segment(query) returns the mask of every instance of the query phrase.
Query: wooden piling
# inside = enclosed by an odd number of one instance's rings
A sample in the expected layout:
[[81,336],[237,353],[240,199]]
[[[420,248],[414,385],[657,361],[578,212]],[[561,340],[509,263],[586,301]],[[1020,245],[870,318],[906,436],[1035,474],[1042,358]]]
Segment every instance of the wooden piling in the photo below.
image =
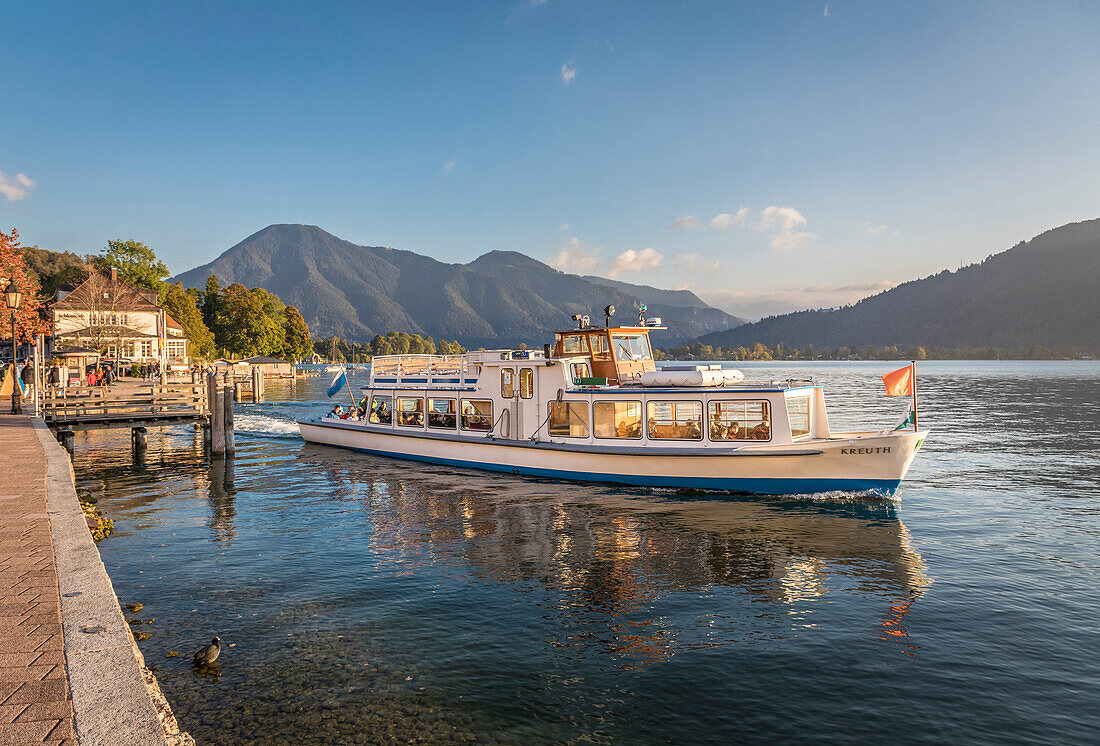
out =
[[265,397],[264,384],[264,378],[262,370],[259,366],[252,366],[251,373],[252,382],[253,400],[256,404],[263,402]]
[[225,449],[224,424],[224,409],[222,389],[218,384],[216,375],[211,375],[208,384],[208,397],[211,437],[211,453],[215,456],[223,456]]
[[140,426],[131,429],[132,443],[133,447],[139,450],[144,450],[147,446],[147,428]]
[[64,430],[59,433],[60,442],[65,449],[71,453],[74,449],[74,432],[70,430]]
[[234,425],[233,408],[235,397],[235,392],[233,388],[225,388],[223,404],[224,410],[223,420],[224,432],[224,449],[226,453],[231,454],[235,452],[235,444]]

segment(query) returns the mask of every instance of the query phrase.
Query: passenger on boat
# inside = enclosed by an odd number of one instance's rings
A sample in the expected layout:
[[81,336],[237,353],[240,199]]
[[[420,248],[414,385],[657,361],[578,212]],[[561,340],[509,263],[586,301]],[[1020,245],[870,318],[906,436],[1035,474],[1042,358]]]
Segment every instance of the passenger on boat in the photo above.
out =
[[376,399],[370,411],[369,422],[375,424],[391,424],[391,415],[388,406],[388,399]]
[[343,409],[340,404],[336,404],[327,416],[331,418],[334,417],[342,417],[343,413]]

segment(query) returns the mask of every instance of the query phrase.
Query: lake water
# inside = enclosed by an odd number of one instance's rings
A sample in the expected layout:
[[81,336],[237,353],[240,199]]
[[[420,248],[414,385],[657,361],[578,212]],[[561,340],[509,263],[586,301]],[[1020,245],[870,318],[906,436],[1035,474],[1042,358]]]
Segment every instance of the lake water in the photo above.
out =
[[[150,432],[147,454],[135,463],[126,430],[78,434],[74,459],[80,496],[97,498],[117,529],[99,548],[121,601],[144,603],[141,647],[183,727],[204,744],[378,743],[419,741],[496,743],[973,742],[1096,743],[1100,718],[1100,362],[931,362],[919,364],[921,424],[934,429],[894,501],[835,495],[800,498],[731,497],[551,482],[383,459],[302,443],[292,419],[326,410],[324,378],[268,385],[269,403],[237,405],[237,456],[214,467],[204,457],[199,434],[185,428]],[[833,429],[892,426],[904,416],[906,401],[884,397],[878,376],[902,363],[743,364],[750,378],[811,376],[825,384]],[[218,671],[195,672],[189,656],[217,633],[224,643]]]

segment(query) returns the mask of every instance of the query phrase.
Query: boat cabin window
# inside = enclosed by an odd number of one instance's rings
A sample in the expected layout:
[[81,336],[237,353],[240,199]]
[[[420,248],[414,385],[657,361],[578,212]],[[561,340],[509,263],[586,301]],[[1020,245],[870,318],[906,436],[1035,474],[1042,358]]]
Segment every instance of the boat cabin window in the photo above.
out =
[[591,376],[588,363],[572,363],[570,366],[571,370],[572,380],[575,385],[579,385],[580,379],[584,378],[588,378]]
[[392,425],[392,401],[390,396],[374,395],[371,401],[370,412],[368,418],[369,423],[375,424]]
[[419,427],[423,427],[423,399],[419,398],[409,398],[399,397],[397,400],[398,424],[402,426]]
[[452,398],[428,398],[428,416],[427,420],[429,428],[455,429],[456,425],[456,400]]
[[648,435],[649,439],[702,440],[702,403],[697,401],[649,401],[647,405],[647,417]]
[[616,357],[620,360],[633,361],[652,360],[652,354],[647,334],[625,335],[612,335],[612,343]]
[[595,438],[633,438],[640,439],[642,435],[642,409],[641,402],[631,401],[624,402],[598,401],[593,404],[593,429]]
[[533,397],[533,391],[534,371],[530,368],[521,368],[519,376],[519,381],[520,397],[523,399],[529,399]]
[[486,400],[464,400],[462,402],[462,426],[463,430],[489,431],[493,430],[493,408],[492,401]]
[[549,435],[554,436],[587,438],[589,434],[588,402],[567,402],[552,402],[548,403],[549,411]]
[[594,360],[599,361],[610,361],[611,357],[609,351],[607,335],[604,332],[590,335],[589,340],[591,347],[591,353]]
[[708,423],[710,439],[714,441],[735,440],[770,440],[770,425],[769,406],[767,401],[710,401],[708,407]]
[[786,402],[788,417],[790,423],[792,438],[796,438],[810,435],[810,397],[800,397],[788,398]]
[[561,344],[562,354],[568,355],[573,354],[588,354],[588,347],[586,343],[586,337],[583,335],[565,335],[561,340]]
[[514,386],[514,371],[509,368],[501,368],[501,397],[504,399],[510,399],[514,398],[515,391]]

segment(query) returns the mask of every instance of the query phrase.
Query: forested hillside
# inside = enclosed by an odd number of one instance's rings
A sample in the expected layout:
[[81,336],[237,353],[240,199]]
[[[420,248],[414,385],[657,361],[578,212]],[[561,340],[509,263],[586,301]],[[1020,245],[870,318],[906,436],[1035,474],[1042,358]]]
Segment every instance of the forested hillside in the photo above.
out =
[[729,348],[757,343],[802,347],[811,344],[818,348],[881,346],[997,347],[1010,350],[1041,345],[1053,349],[1074,348],[1090,352],[1100,349],[1100,218],[1055,228],[973,265],[908,282],[844,308],[829,310],[809,310],[768,318],[725,331],[703,335],[696,341],[715,347]]

